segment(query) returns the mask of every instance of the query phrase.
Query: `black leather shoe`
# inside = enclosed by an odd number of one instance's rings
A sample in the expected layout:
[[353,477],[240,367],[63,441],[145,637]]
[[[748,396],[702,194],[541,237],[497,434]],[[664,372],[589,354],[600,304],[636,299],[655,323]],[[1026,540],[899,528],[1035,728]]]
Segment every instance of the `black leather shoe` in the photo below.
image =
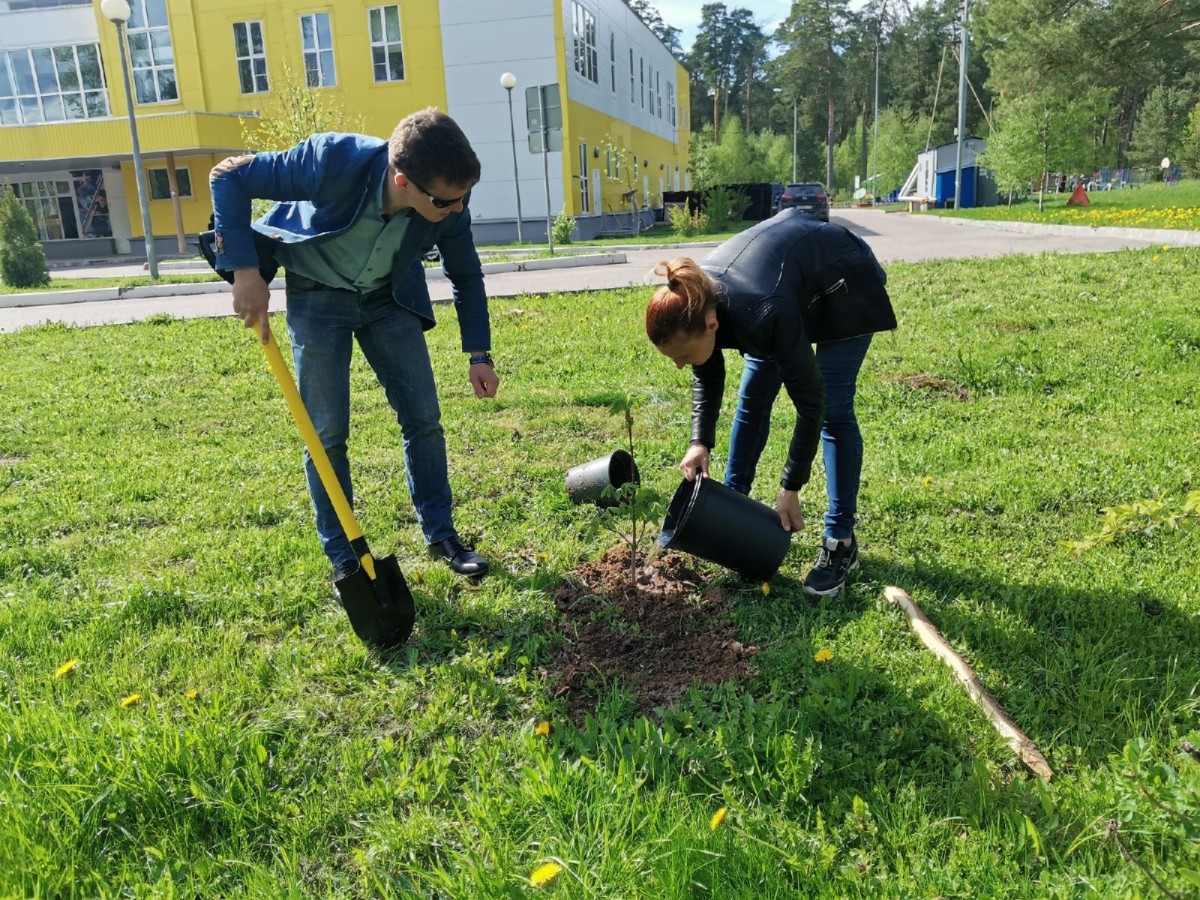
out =
[[470,547],[466,546],[457,534],[453,534],[441,541],[429,545],[429,552],[432,557],[445,560],[453,571],[458,574],[469,577],[480,577],[487,573],[489,567],[487,561]]

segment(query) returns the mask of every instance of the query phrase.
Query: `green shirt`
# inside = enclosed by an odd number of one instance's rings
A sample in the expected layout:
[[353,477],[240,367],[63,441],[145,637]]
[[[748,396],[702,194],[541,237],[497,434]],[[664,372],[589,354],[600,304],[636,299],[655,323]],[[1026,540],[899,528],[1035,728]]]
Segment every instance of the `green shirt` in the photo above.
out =
[[327,241],[280,246],[276,253],[285,269],[334,288],[368,292],[390,285],[394,258],[400,247],[413,211],[408,209],[389,217],[383,216],[383,187],[388,176],[386,171],[375,191],[370,193],[362,213],[352,225],[336,237]]

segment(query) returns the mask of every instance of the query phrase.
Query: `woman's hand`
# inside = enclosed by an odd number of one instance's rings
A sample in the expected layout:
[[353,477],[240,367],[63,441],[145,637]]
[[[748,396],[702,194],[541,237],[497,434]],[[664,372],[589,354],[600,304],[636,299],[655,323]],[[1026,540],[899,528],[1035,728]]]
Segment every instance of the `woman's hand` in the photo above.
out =
[[781,526],[788,532],[800,531],[804,529],[805,523],[800,507],[798,496],[798,492],[780,488],[776,500],[776,509],[780,516]]
[[709,477],[710,453],[707,447],[700,445],[692,445],[679,465],[687,481],[694,481],[697,476]]

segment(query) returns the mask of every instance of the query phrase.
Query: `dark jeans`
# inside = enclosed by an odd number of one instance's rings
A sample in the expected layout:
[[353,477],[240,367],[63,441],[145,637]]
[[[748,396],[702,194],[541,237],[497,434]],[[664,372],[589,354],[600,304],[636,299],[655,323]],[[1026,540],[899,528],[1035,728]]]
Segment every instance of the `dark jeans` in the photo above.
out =
[[[821,438],[829,505],[824,520],[826,536],[843,540],[853,534],[863,454],[863,443],[854,408],[857,378],[871,342],[871,335],[816,345],[816,359],[825,383],[826,406]],[[750,492],[758,462],[769,435],[771,410],[783,383],[774,362],[747,355],[731,432],[729,455],[725,479],[726,485],[745,494]]]
[[[433,373],[420,319],[394,301],[389,287],[366,293],[333,289],[294,275],[288,275],[287,318],[300,394],[342,487],[351,503],[353,498],[347,448],[350,429],[350,363],[355,338],[397,415],[402,432],[407,484],[425,540],[430,543],[442,540],[454,533],[445,441]],[[315,510],[318,535],[326,555],[335,566],[356,559],[309,455],[305,450],[306,477]]]

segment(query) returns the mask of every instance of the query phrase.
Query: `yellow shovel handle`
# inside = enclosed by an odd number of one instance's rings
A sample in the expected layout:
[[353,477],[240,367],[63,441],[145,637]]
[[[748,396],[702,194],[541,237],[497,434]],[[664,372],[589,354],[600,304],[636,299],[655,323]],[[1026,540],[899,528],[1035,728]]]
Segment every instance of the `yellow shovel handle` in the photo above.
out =
[[[272,333],[268,329],[268,341],[263,345],[269,366],[281,389],[288,407],[297,425],[323,486],[333,505],[347,539],[352,542],[362,537],[362,533],[343,490],[338,480],[285,361]],[[368,552],[360,561],[371,580],[375,579],[373,560]]]

